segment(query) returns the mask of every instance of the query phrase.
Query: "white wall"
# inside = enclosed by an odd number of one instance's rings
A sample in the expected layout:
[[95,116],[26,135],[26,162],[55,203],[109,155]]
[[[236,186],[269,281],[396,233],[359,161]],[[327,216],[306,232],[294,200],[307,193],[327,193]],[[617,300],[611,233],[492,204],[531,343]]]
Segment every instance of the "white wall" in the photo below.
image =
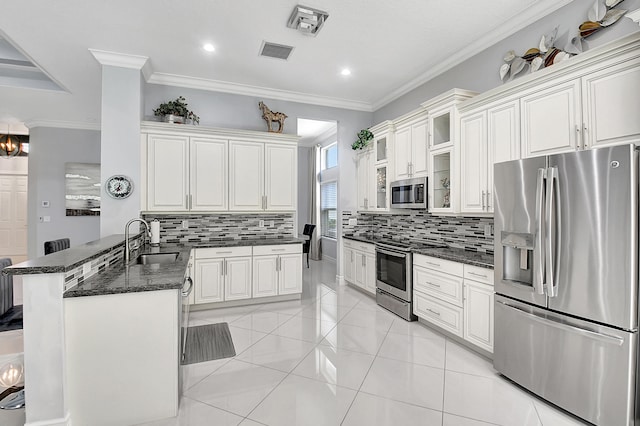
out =
[[105,237],[114,234],[124,234],[124,225],[132,218],[139,217],[141,202],[141,154],[140,121],[142,114],[142,77],[139,69],[124,68],[112,66],[103,66],[102,71],[101,166],[102,182],[114,175],[126,175],[132,180],[134,186],[132,194],[127,199],[114,199],[106,194],[104,186],[102,188],[102,205],[101,236]]
[[[576,0],[510,36],[479,52],[465,61],[374,112],[373,123],[377,124],[385,120],[393,119],[419,107],[421,103],[453,88],[459,88],[482,92],[500,86],[499,69],[504,62],[503,57],[506,52],[512,49],[521,56],[527,49],[538,46],[541,36],[550,32],[557,26],[559,27],[557,46],[563,47],[568,39],[578,34],[578,26],[587,19],[587,12],[595,0]],[[590,36],[584,43],[585,49],[593,48],[640,30],[637,24],[625,17],[612,26]],[[640,8],[640,0],[626,0],[617,7],[632,11]],[[477,31],[484,31],[480,23]]]
[[[28,255],[30,259],[44,255],[43,245],[45,241],[68,237],[73,247],[100,238],[100,216],[83,216],[67,217],[65,206],[65,162],[100,163],[100,132],[96,131],[37,127],[30,130],[30,149],[28,165]],[[38,218],[45,215],[51,217],[50,223],[40,223]],[[50,208],[40,207],[43,200],[50,201]]]

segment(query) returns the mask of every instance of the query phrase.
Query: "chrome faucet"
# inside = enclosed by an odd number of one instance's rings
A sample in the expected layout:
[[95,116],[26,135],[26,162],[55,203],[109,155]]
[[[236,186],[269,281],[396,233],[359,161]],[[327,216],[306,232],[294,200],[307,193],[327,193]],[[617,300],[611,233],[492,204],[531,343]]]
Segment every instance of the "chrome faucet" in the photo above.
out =
[[[144,224],[146,231],[146,235],[150,235],[150,228],[148,222],[140,218],[134,218],[127,222],[125,226],[125,264],[128,264],[130,260],[130,249],[129,232],[129,228],[132,223],[137,222]],[[144,237],[143,239],[143,245],[144,243]]]

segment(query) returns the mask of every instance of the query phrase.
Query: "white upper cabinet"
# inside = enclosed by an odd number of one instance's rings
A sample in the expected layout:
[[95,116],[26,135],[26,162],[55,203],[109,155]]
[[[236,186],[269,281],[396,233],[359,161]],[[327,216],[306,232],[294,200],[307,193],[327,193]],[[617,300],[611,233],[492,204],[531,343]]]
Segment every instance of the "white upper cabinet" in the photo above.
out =
[[525,156],[530,157],[573,151],[581,148],[581,114],[580,83],[578,79],[559,84],[554,84],[543,90],[536,89],[530,94],[521,98],[521,110],[522,140]]
[[461,175],[462,179],[461,192],[461,211],[471,213],[484,213],[486,209],[487,177],[487,117],[486,111],[475,113],[461,117]]
[[623,143],[640,143],[640,61],[636,59],[589,74],[582,78],[583,110],[583,138],[586,148],[590,148]]
[[229,179],[230,183],[229,196],[230,209],[238,211],[253,211],[265,209],[264,198],[264,144],[255,142],[233,141],[229,141],[229,168],[230,174]]
[[493,212],[493,196],[494,192],[493,188],[494,184],[493,179],[493,167],[495,163],[513,160],[521,158],[520,151],[520,105],[519,100],[506,101],[487,109],[487,130],[488,134],[487,143],[488,150],[487,153],[487,205],[488,211]]
[[297,209],[297,158],[298,152],[296,146],[287,145],[267,144],[265,147],[265,199],[266,209],[272,211],[289,211]]
[[169,135],[162,135],[150,134],[148,138],[147,157],[147,179],[148,183],[147,194],[147,210],[164,211],[188,211],[189,180],[189,137]]
[[428,171],[428,145],[427,141],[428,137],[428,123],[427,119],[411,125],[411,177],[415,177],[426,176]]
[[142,126],[143,154],[144,161],[142,206],[143,210],[176,212],[197,211],[295,211],[297,207],[297,136],[222,129],[213,129],[146,122]]
[[190,210],[226,210],[228,206],[227,201],[228,177],[227,164],[227,152],[228,142],[223,140],[200,138],[191,138],[190,145],[191,166],[190,171]]
[[394,167],[396,180],[408,179],[411,176],[410,171],[410,166],[412,154],[411,139],[411,127],[408,128],[398,129],[395,134],[394,141]]
[[368,210],[373,200],[370,200],[371,196],[370,186],[371,186],[370,180],[371,182],[370,176],[372,172],[371,168],[372,160],[371,150],[367,149],[366,151],[358,152],[356,155],[357,187],[357,206],[358,210]]

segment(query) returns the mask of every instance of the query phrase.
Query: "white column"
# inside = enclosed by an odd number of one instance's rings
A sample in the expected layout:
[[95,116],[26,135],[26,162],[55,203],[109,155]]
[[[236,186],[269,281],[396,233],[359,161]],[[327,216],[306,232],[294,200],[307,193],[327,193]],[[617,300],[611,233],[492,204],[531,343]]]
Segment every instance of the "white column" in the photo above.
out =
[[147,62],[148,57],[122,54],[89,49],[102,66],[102,102],[101,125],[101,179],[103,183],[112,175],[125,175],[131,179],[134,186],[133,192],[127,199],[113,199],[107,195],[103,185],[101,197],[101,236],[124,233],[124,226],[129,219],[139,216],[141,201],[141,159],[140,124],[143,113],[142,85],[143,83],[141,71]]
[[26,411],[26,425],[50,426],[69,425],[69,414],[66,399],[66,382],[65,343],[63,294],[64,290],[64,274],[23,275],[24,303],[24,360]]

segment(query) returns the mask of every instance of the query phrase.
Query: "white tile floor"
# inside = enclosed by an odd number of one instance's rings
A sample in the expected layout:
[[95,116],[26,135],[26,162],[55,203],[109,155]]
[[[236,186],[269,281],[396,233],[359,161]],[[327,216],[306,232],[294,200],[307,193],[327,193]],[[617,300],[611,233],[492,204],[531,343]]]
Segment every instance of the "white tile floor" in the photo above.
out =
[[[581,425],[581,422],[515,386],[497,374],[488,360],[421,324],[407,322],[378,307],[372,298],[348,286],[336,286],[335,265],[328,262],[312,262],[311,269],[304,269],[304,293],[301,301],[259,305],[248,307],[192,312],[190,321],[193,326],[228,321],[237,353],[236,357],[183,367],[184,392],[178,417],[150,423],[163,426],[236,425],[248,426],[327,425],[421,425],[464,426],[487,425],[535,425],[554,426]],[[0,333],[0,352],[21,351],[21,333]],[[0,425],[22,425],[25,414],[0,412]]]
[[253,307],[194,312],[191,317],[192,325],[222,322],[229,323],[237,355],[233,358],[184,367],[185,387],[178,418],[166,419],[151,425],[269,425],[276,426],[299,425],[423,425],[466,426],[495,424],[502,425],[539,425],[550,426],[581,425],[579,421],[515,386],[497,374],[488,360],[421,324],[407,322],[378,307],[373,299],[350,287],[336,285],[334,263],[312,261],[311,268],[304,271],[304,293],[301,301],[259,305]]

